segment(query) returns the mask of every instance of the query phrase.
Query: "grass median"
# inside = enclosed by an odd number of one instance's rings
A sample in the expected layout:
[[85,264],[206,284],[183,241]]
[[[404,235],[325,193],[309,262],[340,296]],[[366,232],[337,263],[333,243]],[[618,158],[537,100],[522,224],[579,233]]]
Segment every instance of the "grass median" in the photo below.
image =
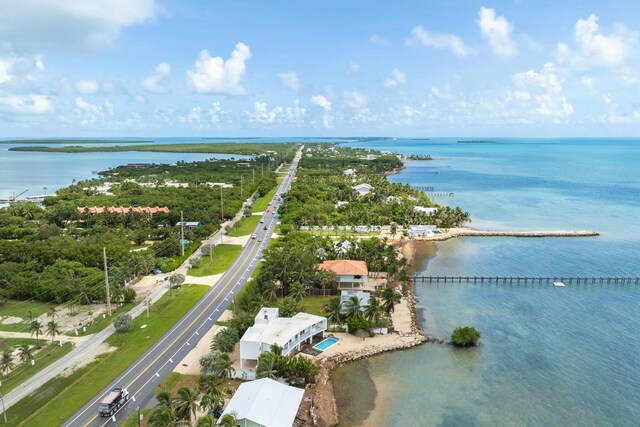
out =
[[238,222],[228,231],[227,236],[232,237],[236,237],[245,236],[253,233],[261,218],[261,215],[251,215],[253,216],[245,217],[241,218],[239,222]]
[[200,265],[196,268],[190,269],[188,275],[197,277],[208,276],[222,273],[227,270],[241,251],[242,245],[221,244],[213,247],[212,255],[203,255],[200,259]]
[[278,186],[270,191],[264,196],[259,198],[254,202],[252,207],[254,212],[262,212],[266,210],[268,205],[270,204],[276,193],[278,189]]
[[[24,426],[45,427],[61,424],[79,410],[91,398],[107,386],[121,373],[154,344],[198,302],[210,288],[202,285],[184,285],[181,290],[170,295],[166,294],[150,308],[152,316],[148,319],[143,315],[134,320],[132,332],[112,335],[106,342],[111,346],[116,347],[115,351],[100,357],[98,361],[73,373],[70,377],[55,378],[9,409],[9,426]],[[143,324],[148,326],[141,330]],[[47,400],[41,397],[48,396]]]

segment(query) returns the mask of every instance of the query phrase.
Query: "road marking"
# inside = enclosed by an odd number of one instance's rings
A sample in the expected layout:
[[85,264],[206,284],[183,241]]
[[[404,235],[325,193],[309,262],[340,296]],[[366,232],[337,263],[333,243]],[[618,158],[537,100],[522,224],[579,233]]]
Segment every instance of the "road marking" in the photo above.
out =
[[[202,317],[204,313],[226,289],[231,284],[231,280],[223,287],[223,288],[211,301],[199,315],[184,329],[180,335],[169,344],[162,353],[155,358],[149,365],[128,384],[127,388],[129,388],[154,364],[183,336],[193,325],[196,321]],[[158,348],[161,343],[175,330],[184,322],[189,314],[193,313],[196,308],[205,302],[205,300],[209,295],[207,294],[189,311],[173,329],[166,333],[162,340],[159,341],[154,347],[146,351],[141,358],[127,373],[131,372],[139,364],[145,359],[149,352]],[[255,242],[250,242],[243,250],[240,255],[244,252],[250,252],[256,249],[256,245]],[[83,426],[86,427],[97,418],[97,413]],[[239,262],[239,258],[236,259],[227,271],[231,271],[235,264]],[[247,258],[240,264],[244,264],[251,259]],[[143,389],[149,381],[146,382],[138,391]],[[81,414],[87,411],[92,406],[88,406]],[[242,281],[237,281],[236,286],[242,283]],[[74,421],[81,416],[79,415],[70,422]],[[226,297],[224,301],[228,301]],[[188,341],[186,345],[190,345]],[[159,376],[156,371],[156,376]],[[220,307],[221,303],[217,306]],[[243,276],[242,279],[246,279]],[[216,311],[220,311],[217,308]]]

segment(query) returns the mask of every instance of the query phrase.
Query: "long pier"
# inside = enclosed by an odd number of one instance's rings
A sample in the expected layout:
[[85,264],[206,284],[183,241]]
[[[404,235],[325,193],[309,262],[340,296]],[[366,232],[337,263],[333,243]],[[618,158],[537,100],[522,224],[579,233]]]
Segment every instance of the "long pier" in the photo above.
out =
[[620,285],[640,284],[640,276],[538,276],[479,276],[423,275],[423,276],[413,276],[413,283],[430,284],[436,283],[465,284],[501,284],[508,285],[513,284],[550,285],[554,282],[561,282],[567,285],[593,285],[597,284]]

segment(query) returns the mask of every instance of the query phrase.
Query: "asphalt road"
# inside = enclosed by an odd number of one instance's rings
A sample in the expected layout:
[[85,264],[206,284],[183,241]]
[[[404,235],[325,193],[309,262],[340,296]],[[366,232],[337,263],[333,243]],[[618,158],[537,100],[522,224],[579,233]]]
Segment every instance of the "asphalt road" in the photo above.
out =
[[[264,223],[260,223],[254,232],[257,238],[250,239],[234,262],[217,283],[185,316],[149,350],[132,364],[127,370],[116,378],[110,385],[95,396],[78,412],[62,425],[67,426],[114,426],[119,425],[139,407],[144,408],[153,404],[155,396],[155,388],[175,367],[201,339],[231,302],[239,290],[243,287],[262,257],[262,251],[267,245],[276,223],[278,215],[273,207],[279,205],[278,194],[288,191],[299,160],[300,151],[293,162],[269,208],[263,215]],[[127,404],[112,418],[100,417],[98,413],[98,403],[107,392],[114,387],[123,387],[128,389],[131,397]],[[263,229],[266,224],[268,230]]]

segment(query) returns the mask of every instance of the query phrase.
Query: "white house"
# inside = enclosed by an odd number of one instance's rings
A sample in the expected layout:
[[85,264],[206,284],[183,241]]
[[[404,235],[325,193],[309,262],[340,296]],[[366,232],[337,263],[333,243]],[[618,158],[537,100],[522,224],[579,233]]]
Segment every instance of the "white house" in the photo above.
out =
[[233,186],[232,184],[217,182],[205,182],[204,185],[206,185],[210,187],[216,187],[229,188],[233,188]]
[[239,427],[291,427],[294,422],[305,391],[299,388],[289,386],[268,378],[256,380],[242,383],[229,402],[222,415],[234,413]]
[[334,206],[336,209],[340,207],[348,204],[350,202],[346,201],[338,201]]
[[351,260],[326,260],[317,267],[321,269],[332,272],[335,274],[339,289],[356,289],[361,288],[365,285],[368,274],[367,264],[363,261]]
[[409,238],[420,237],[433,236],[433,226],[427,225],[412,225],[408,227],[407,233]]
[[372,154],[367,154],[369,155],[366,155],[365,159],[369,161],[374,160],[378,157],[377,156]]
[[366,183],[362,183],[353,187],[360,196],[363,196],[371,192],[374,188],[374,187]]
[[414,205],[414,210],[418,212],[424,213],[428,215],[431,215],[436,213],[438,209],[433,207],[415,206]]
[[262,307],[254,321],[254,326],[247,329],[240,341],[240,363],[246,360],[257,360],[260,354],[270,350],[271,345],[275,344],[281,347],[283,355],[288,355],[295,349],[299,350],[301,344],[305,342],[311,343],[313,336],[323,336],[327,326],[327,318],[305,313],[299,313],[290,318],[279,317],[277,308]]
[[388,196],[386,200],[388,204],[389,203],[398,203],[402,202],[402,198],[395,196]]
[[352,169],[348,169],[343,171],[343,174],[349,176],[355,176],[356,174],[356,170]]

